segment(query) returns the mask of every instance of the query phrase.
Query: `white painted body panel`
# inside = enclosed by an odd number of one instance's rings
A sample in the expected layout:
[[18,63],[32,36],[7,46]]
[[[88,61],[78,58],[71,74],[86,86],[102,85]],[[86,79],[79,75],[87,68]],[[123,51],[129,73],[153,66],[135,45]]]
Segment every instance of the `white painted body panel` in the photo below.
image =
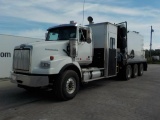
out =
[[93,43],[93,45],[94,43],[93,48],[104,48],[104,62],[105,74],[104,72],[105,77],[106,77],[110,76],[108,74],[109,58],[109,54],[110,42],[110,38],[114,38],[115,40],[114,50],[115,49],[117,49],[117,26],[115,26],[115,25],[108,22],[103,22],[105,23],[100,23],[88,25],[90,26],[92,30]]
[[93,44],[94,48],[104,48],[105,46],[106,43],[107,45],[106,41],[107,37],[107,33],[106,29],[107,31],[107,26],[104,24],[93,24],[89,26],[93,29],[92,30]]
[[[68,43],[68,41],[57,41],[59,42],[53,41],[45,41],[43,42],[38,43],[40,44],[34,43],[36,44],[27,44],[30,45],[33,47],[31,59],[31,68],[30,73],[35,74],[51,74],[58,73],[59,68],[60,66],[60,62],[63,63],[69,62],[69,64],[72,60],[71,58],[67,56],[67,54],[62,50],[65,49]],[[41,62],[43,61],[44,63],[44,61],[48,63],[50,63],[51,67],[49,69],[45,69],[41,67]],[[50,56],[54,56],[54,60],[52,61],[50,61]]]
[[134,50],[134,53],[135,55],[133,59],[134,60],[138,61],[138,60],[146,58],[145,57],[143,46],[144,45],[143,42],[143,36],[138,33],[130,31],[127,33],[128,40],[127,38],[128,42],[127,40],[127,44],[128,48],[127,46],[128,56],[131,52],[131,50]]
[[77,62],[81,65],[87,65],[92,63],[93,54],[92,51],[93,51],[92,48],[92,43],[88,44],[87,42],[79,42],[78,45],[78,56],[75,58]]

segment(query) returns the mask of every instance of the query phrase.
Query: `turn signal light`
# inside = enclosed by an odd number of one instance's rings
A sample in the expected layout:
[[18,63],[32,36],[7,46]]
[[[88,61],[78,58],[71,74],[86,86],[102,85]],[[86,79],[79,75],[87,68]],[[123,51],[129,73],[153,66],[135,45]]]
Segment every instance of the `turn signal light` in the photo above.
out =
[[50,60],[54,60],[54,56],[50,56]]

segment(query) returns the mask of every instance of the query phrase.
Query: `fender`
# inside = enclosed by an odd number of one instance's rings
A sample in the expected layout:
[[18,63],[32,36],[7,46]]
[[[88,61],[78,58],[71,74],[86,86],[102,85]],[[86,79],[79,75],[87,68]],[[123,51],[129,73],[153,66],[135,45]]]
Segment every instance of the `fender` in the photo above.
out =
[[59,72],[60,75],[62,73],[66,70],[75,70],[73,71],[77,72],[78,75],[81,81],[82,76],[80,66],[78,66],[72,63],[68,63],[70,64],[67,64],[64,66],[62,68]]

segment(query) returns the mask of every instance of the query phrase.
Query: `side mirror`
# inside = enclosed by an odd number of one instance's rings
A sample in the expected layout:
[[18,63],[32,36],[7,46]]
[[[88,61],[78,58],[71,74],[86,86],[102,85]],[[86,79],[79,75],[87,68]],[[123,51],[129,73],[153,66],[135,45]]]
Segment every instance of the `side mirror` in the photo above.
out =
[[91,38],[87,38],[86,41],[89,45],[91,42]]
[[91,41],[90,29],[88,29],[87,32],[87,36],[86,41],[88,44],[92,42]]
[[74,58],[78,55],[78,42],[76,38],[70,38],[69,40],[70,52],[70,56]]

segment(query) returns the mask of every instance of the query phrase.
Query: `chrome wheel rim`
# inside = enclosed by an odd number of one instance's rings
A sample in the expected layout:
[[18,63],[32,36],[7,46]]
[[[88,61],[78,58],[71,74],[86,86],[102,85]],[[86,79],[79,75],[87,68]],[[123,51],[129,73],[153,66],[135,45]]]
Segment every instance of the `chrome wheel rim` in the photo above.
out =
[[140,69],[140,73],[143,74],[143,66],[141,65]]
[[139,75],[138,74],[138,67],[136,65],[135,70],[135,76]]
[[73,94],[75,92],[76,88],[76,83],[74,78],[69,78],[66,83],[66,90],[68,94]]
[[132,77],[131,76],[131,70],[132,69],[128,68],[128,78]]

